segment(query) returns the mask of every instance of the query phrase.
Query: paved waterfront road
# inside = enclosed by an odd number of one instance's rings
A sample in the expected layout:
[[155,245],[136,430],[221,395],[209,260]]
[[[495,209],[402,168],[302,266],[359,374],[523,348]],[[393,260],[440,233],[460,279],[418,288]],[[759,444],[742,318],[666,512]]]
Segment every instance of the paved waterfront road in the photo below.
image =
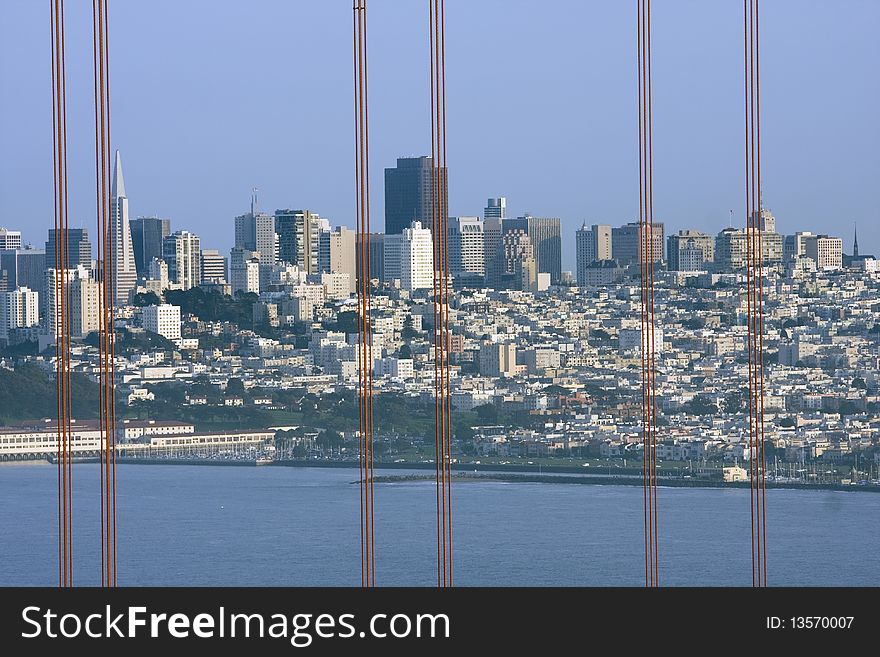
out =
[[[356,470],[338,469],[119,465],[119,580],[121,585],[360,585]],[[461,585],[641,585],[644,578],[641,487],[560,485],[544,483],[465,482],[454,486],[455,583]],[[880,495],[854,492],[768,490],[768,565],[771,585],[880,585],[880,563],[874,556],[880,537]],[[659,492],[661,583],[668,585],[751,585],[748,490],[662,488]],[[0,465],[0,585],[52,585],[56,583],[56,471],[54,465]],[[381,585],[433,585],[435,574],[435,489],[430,481],[376,485],[377,582]],[[75,465],[75,584],[99,583],[99,471],[96,464]]]

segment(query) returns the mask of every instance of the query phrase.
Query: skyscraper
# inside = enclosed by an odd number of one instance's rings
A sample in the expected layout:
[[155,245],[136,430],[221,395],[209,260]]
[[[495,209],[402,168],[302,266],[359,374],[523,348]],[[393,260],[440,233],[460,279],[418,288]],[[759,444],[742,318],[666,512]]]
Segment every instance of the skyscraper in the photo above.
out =
[[[715,256],[715,237],[695,230],[679,230],[677,234],[669,235],[667,242],[667,248],[668,268],[673,271],[694,271],[700,269],[705,265],[713,263]],[[701,252],[701,258],[690,251],[695,248]],[[689,249],[686,260],[682,258],[682,254],[685,250]]]
[[486,275],[485,256],[484,221],[478,217],[450,217],[448,227],[448,249],[449,269],[457,286],[477,286],[482,285]]
[[322,231],[329,230],[329,221],[308,210],[295,210],[286,209],[275,211],[274,218],[276,232],[278,236],[278,252],[280,261],[296,265],[308,273],[319,273],[321,266],[321,239]]
[[79,338],[86,337],[89,333],[98,331],[100,327],[100,308],[102,289],[102,284],[91,278],[77,276],[68,285],[70,312],[70,336]]
[[226,258],[220,254],[218,250],[214,249],[201,249],[201,278],[202,282],[216,282],[228,280]]
[[577,284],[581,286],[586,285],[586,280],[587,268],[592,262],[596,260],[595,251],[595,245],[593,239],[593,234],[584,222],[580,229],[576,231],[576,276]]
[[503,225],[503,232],[505,233],[516,230],[524,230],[529,237],[536,261],[537,271],[549,273],[552,284],[558,283],[561,277],[561,222],[559,218],[539,218],[527,215],[513,219],[505,219]]
[[68,269],[74,269],[80,265],[91,269],[92,261],[92,252],[87,230],[83,228],[77,228],[67,229],[66,262],[56,263],[56,242],[58,231],[54,228],[48,230],[48,239],[45,245],[45,264],[46,270],[58,266]]
[[[369,236],[369,275],[371,279],[376,279],[380,281],[386,281],[385,268],[385,264],[384,241],[386,237],[384,233],[371,233]],[[358,274],[361,270],[361,256],[362,242],[359,236],[356,241],[356,265]]]
[[357,235],[356,231],[344,226],[339,226],[334,231],[326,233],[329,246],[329,265],[327,271],[333,273],[347,273],[349,277],[349,293],[357,291],[356,251]]
[[612,259],[612,228],[607,225],[594,225],[589,229],[585,222],[576,233],[576,260],[578,285],[586,285],[588,269],[591,264],[596,261],[606,261]]
[[[623,266],[641,263],[642,243],[642,230],[638,222],[632,222],[612,229],[612,248],[613,258]],[[653,222],[651,233],[651,242],[648,248],[649,262],[662,262],[664,253],[664,224],[660,222]]]
[[538,271],[532,243],[528,234],[524,229],[520,228],[508,230],[506,228],[499,247],[500,253],[499,281],[493,286],[497,289],[530,290],[536,289]]
[[14,231],[0,226],[0,250],[9,249],[20,249],[22,245],[21,236],[21,231]]
[[34,249],[29,247],[22,249],[0,249],[0,287],[5,283],[5,290],[13,290],[17,287],[26,287],[32,290],[41,290],[44,281],[46,266],[46,258],[44,249]]
[[128,201],[126,194],[122,169],[120,152],[116,150],[111,193],[111,231],[112,291],[112,296],[116,305],[127,305],[131,294],[137,284],[137,273],[130,229]]
[[234,246],[230,254],[230,282],[234,293],[260,293],[260,271],[259,254],[253,251]]
[[439,178],[439,192],[441,196],[441,205],[448,216],[447,191],[447,172],[444,168],[438,172],[429,156],[408,158],[397,158],[397,167],[385,169],[385,234],[397,234],[410,227],[413,221],[419,221],[424,228],[433,232],[435,187],[438,187],[436,178]]
[[150,263],[153,259],[162,257],[162,241],[171,233],[170,220],[153,217],[139,217],[130,221],[130,228],[135,261],[136,271],[139,278],[145,277]]
[[20,287],[14,290],[6,292],[0,292],[0,341],[8,341],[9,332],[17,328],[25,328],[36,326],[39,320],[39,312],[38,293],[26,287]]
[[404,229],[400,235],[400,271],[401,287],[406,290],[429,289],[433,287],[434,275],[434,266],[432,233],[429,229],[423,228],[420,222],[413,222],[409,228]]
[[507,201],[506,197],[499,197],[497,198],[490,198],[487,200],[487,204],[484,210],[484,219],[494,218],[497,219],[502,219],[506,218],[506,211]]
[[163,241],[163,249],[162,256],[168,267],[169,280],[173,283],[179,284],[184,291],[197,286],[201,283],[201,262],[200,239],[197,235],[184,231],[178,231],[166,237]]
[[500,252],[501,238],[504,228],[504,223],[505,219],[502,217],[486,217],[483,222],[484,252],[485,282],[487,287],[496,287],[499,283],[500,279],[501,257]]

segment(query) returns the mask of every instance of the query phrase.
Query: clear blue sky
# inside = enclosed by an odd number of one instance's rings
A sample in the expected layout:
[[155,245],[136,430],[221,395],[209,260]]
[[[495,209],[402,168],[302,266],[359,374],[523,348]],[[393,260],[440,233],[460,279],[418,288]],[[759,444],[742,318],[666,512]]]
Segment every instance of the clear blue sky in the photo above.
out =
[[[250,187],[258,186],[261,208],[307,207],[340,224],[354,225],[351,0],[253,0],[246,2],[152,0],[148,2],[111,2],[112,139],[122,151],[132,215],[157,214],[201,235],[204,247],[231,247],[234,215],[247,210]],[[488,196],[506,195],[511,212],[563,217],[565,268],[573,268],[573,232],[583,221],[619,224],[636,218],[638,195],[635,0],[594,2],[553,0],[447,0],[448,151],[451,214],[479,214]],[[858,221],[862,251],[880,251],[880,211],[875,195],[880,177],[880,130],[878,126],[880,1],[767,0],[761,4],[764,197],[782,232],[804,229],[841,234],[849,252],[853,222]],[[673,229],[692,227],[714,232],[727,225],[729,209],[743,223],[742,0],[658,0],[654,5],[655,218]],[[0,225],[23,229],[25,239],[41,245],[52,217],[49,3],[30,0],[4,0],[0,19]],[[381,227],[383,212],[383,171],[397,156],[426,154],[430,148],[427,0],[369,0],[373,215]],[[95,229],[90,1],[68,0],[69,129],[73,224]]]

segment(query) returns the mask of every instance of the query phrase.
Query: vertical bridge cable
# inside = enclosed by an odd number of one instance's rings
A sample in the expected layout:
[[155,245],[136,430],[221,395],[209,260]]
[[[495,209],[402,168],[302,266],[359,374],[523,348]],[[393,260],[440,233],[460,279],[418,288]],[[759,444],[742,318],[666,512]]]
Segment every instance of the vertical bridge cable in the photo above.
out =
[[643,455],[643,493],[645,544],[645,585],[650,587],[659,586],[657,510],[657,467],[656,451],[657,439],[655,321],[654,271],[655,261],[653,214],[653,181],[651,51],[651,11],[650,0],[637,0],[637,10],[639,130],[639,172],[640,286],[642,431]]
[[53,155],[55,252],[52,288],[54,298],[49,306],[56,344],[57,440],[56,452],[58,493],[58,533],[59,587],[72,586],[72,494],[70,390],[70,355],[69,328],[67,231],[68,223],[68,192],[66,118],[66,74],[63,0],[50,0],[50,17],[52,48]]
[[746,286],[749,393],[749,463],[752,573],[753,586],[759,587],[767,585],[766,540],[766,509],[764,409],[763,286],[762,201],[760,135],[759,0],[744,0],[744,70],[745,104],[746,232]]
[[100,333],[99,375],[100,390],[99,421],[101,438],[100,463],[101,513],[101,586],[115,586],[117,581],[116,556],[116,473],[115,362],[114,297],[112,270],[114,244],[113,237],[110,179],[110,114],[108,48],[108,0],[92,0],[93,26],[93,50],[95,106],[95,149],[97,228],[97,260],[101,269],[101,291],[99,295]]
[[361,542],[361,585],[367,587],[375,586],[374,491],[372,393],[372,323],[370,267],[370,217],[367,52],[366,31],[366,0],[355,0],[353,11],[355,133],[356,151],[356,199],[358,259],[358,274],[357,278],[359,345],[358,355],[359,369],[358,397],[359,409],[360,528]]
[[452,520],[451,497],[451,414],[449,344],[449,287],[446,129],[445,28],[445,0],[429,0],[429,37],[430,49],[432,161],[432,229],[434,262],[433,295],[435,390],[435,442],[437,517],[437,583],[439,587],[452,586]]

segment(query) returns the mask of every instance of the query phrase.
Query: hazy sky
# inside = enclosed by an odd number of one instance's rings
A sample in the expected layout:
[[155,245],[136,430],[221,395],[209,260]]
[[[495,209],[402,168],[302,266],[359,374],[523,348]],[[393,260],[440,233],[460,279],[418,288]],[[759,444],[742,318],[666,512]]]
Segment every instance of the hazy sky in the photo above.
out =
[[[339,224],[354,225],[354,164],[351,0],[254,0],[235,2],[152,0],[148,2],[111,2],[111,140],[122,152],[132,216],[155,213],[201,235],[204,247],[230,248],[234,216],[247,210],[251,186],[258,187],[261,208],[309,208]],[[636,1],[446,0],[450,214],[479,215],[488,196],[507,195],[509,212],[563,218],[565,269],[574,266],[573,232],[583,221],[618,224],[637,218],[638,184]],[[880,212],[876,197],[880,175],[880,130],[878,126],[880,1],[767,0],[761,3],[764,198],[783,232],[805,229],[843,235],[846,252],[851,248],[853,222],[858,222],[862,251],[880,251]],[[728,224],[730,209],[741,226],[744,212],[742,0],[657,0],[653,5],[655,218],[672,230],[689,227],[715,232]],[[48,2],[2,0],[0,38],[0,225],[23,230],[25,240],[42,245],[52,218],[50,43]],[[427,0],[368,0],[373,213],[380,229],[383,218],[383,169],[400,156],[430,152],[430,116]],[[67,41],[72,222],[95,232],[91,1],[67,0]]]

